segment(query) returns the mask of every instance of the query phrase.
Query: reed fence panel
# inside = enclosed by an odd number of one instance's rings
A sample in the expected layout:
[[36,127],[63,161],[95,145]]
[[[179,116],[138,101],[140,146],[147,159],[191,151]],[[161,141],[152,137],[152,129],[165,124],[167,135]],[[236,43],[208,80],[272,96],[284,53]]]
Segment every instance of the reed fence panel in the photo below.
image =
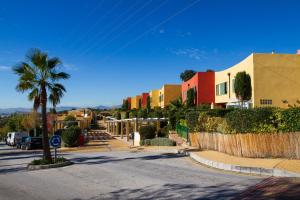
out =
[[262,134],[255,134],[251,133],[243,134],[232,134],[210,133],[203,132],[199,133],[191,133],[189,134],[191,145],[200,149],[207,150],[213,150],[236,156],[244,157],[261,158],[279,158],[300,159],[300,133],[284,133]]

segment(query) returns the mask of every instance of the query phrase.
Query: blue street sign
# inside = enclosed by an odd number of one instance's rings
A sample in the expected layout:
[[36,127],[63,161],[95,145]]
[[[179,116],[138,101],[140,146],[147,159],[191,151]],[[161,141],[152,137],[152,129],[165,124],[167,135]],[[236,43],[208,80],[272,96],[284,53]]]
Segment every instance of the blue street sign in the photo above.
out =
[[59,135],[55,135],[51,137],[49,143],[50,141],[50,145],[55,148],[57,148],[61,146],[61,137]]

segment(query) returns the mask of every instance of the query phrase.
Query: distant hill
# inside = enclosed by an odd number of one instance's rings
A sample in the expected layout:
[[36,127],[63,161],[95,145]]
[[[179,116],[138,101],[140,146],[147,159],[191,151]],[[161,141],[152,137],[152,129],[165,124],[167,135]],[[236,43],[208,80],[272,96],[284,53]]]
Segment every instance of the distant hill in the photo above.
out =
[[[17,108],[0,108],[0,113],[1,115],[5,114],[22,113],[27,113],[32,111],[32,108],[24,108],[21,107]],[[120,108],[121,106],[122,105],[110,106],[98,105],[100,106],[91,107],[91,108],[103,110],[106,109]],[[57,112],[65,111],[75,109],[81,108],[79,107],[63,106],[56,108]],[[49,107],[48,110],[50,109]]]
[[101,110],[108,109],[121,108],[121,105],[107,106],[100,105],[98,106],[92,107],[95,109],[100,109]]
[[[21,113],[27,113],[32,111],[32,108],[24,108],[20,107],[18,108],[0,108],[0,114],[6,114]],[[76,109],[78,107],[69,107],[65,106],[67,107],[61,106],[63,107],[57,107],[57,109],[56,109],[58,112],[68,110]],[[50,109],[49,107],[48,110]]]

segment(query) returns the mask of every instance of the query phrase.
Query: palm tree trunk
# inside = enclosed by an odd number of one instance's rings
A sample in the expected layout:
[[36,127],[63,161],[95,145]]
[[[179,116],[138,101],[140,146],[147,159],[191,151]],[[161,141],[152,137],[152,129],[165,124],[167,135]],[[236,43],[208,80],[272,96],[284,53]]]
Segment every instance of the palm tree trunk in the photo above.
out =
[[45,85],[42,85],[41,91],[41,95],[42,113],[42,122],[43,146],[43,153],[44,159],[45,159],[50,162],[52,162],[52,159],[49,144],[48,132],[47,121],[47,94]]

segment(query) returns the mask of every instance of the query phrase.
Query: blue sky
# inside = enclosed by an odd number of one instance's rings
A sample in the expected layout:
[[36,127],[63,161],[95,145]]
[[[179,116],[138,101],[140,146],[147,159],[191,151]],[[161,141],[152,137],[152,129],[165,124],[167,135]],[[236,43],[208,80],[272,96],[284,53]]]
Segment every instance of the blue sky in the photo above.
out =
[[240,61],[253,52],[270,52],[274,50],[281,53],[295,53],[300,47],[300,2],[296,0],[248,0],[241,1],[223,0],[97,0],[52,0],[46,1],[28,0],[24,1],[14,0],[6,1],[2,0],[0,6],[0,108],[17,107],[29,107],[33,104],[27,100],[26,94],[17,93],[14,88],[17,83],[17,77],[11,72],[10,67],[23,59],[28,49],[35,47],[48,52],[50,56],[59,56],[64,64],[63,69],[71,74],[71,79],[65,82],[68,91],[62,101],[61,105],[68,106],[82,106],[113,105],[120,104],[123,97],[131,96],[154,89],[159,88],[165,83],[180,83],[179,74],[186,69],[193,69],[199,71],[209,69],[220,70],[230,66]]

